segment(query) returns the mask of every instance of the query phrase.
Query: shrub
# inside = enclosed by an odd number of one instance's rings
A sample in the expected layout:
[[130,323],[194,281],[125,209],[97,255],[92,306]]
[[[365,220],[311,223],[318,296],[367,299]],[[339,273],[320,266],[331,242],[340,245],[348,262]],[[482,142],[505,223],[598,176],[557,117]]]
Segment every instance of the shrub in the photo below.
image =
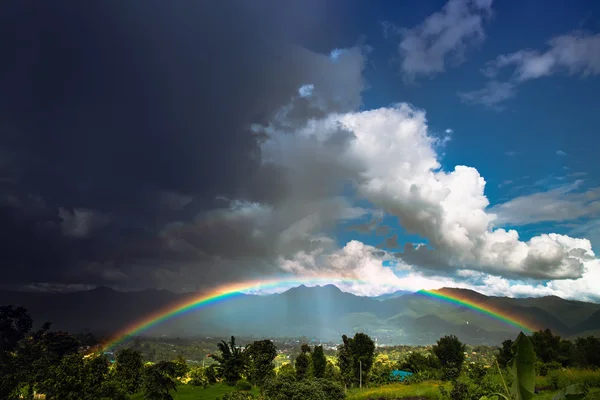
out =
[[564,388],[572,384],[579,384],[587,389],[600,387],[600,371],[569,369],[557,370],[551,371],[548,375],[551,387],[556,390]]
[[197,367],[190,370],[189,375],[190,381],[189,379],[188,383],[194,386],[201,386],[205,388],[207,387],[210,382],[206,374],[206,370],[202,367]]
[[248,391],[252,389],[252,385],[247,381],[243,379],[237,382],[235,388],[239,391]]
[[341,386],[334,382],[324,379],[301,380],[296,381],[286,378],[276,378],[268,381],[263,392],[269,400],[341,400],[345,398],[345,393]]
[[539,360],[536,363],[535,367],[538,375],[542,376],[546,376],[552,371],[562,369],[562,364],[559,363],[554,361],[552,362],[545,363]]

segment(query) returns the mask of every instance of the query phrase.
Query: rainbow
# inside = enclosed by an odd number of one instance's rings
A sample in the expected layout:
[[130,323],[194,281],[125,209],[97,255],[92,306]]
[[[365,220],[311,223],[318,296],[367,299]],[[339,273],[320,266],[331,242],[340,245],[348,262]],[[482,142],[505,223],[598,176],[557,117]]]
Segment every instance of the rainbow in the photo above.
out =
[[442,301],[454,305],[468,308],[471,310],[500,321],[521,330],[528,334],[538,329],[533,324],[520,317],[511,314],[505,311],[487,304],[480,303],[454,292],[450,292],[441,288],[440,290],[422,290],[417,293],[426,297]]
[[[102,347],[108,349],[120,344],[130,338],[140,334],[157,325],[172,318],[185,314],[191,311],[224,301],[228,299],[238,297],[244,294],[258,291],[265,292],[271,291],[275,292],[303,284],[307,285],[330,284],[352,285],[369,283],[369,282],[356,279],[348,279],[327,277],[301,279],[295,278],[286,278],[267,280],[248,281],[224,285],[205,293],[191,297],[177,304],[159,310],[127,326],[116,334],[111,340],[105,343]],[[420,290],[419,294],[455,305],[465,307],[525,331],[529,333],[536,329],[524,321],[503,311],[458,295],[440,290]]]

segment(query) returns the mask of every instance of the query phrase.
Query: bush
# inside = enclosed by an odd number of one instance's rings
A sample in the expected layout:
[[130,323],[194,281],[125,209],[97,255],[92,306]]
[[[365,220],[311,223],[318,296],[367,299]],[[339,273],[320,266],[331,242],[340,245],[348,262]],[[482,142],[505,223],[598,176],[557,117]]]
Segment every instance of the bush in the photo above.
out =
[[545,363],[539,360],[536,363],[535,368],[538,375],[542,376],[546,376],[552,371],[562,369],[562,365],[558,362],[551,362]]
[[470,364],[466,370],[467,376],[472,380],[476,382],[478,382],[482,380],[485,376],[487,374],[487,370],[484,365],[479,363],[474,363],[476,364]]
[[406,377],[402,381],[402,383],[410,385],[411,384],[416,384],[432,380],[437,380],[440,378],[440,374],[437,374],[433,371],[423,371],[412,374],[414,375]]
[[335,382],[324,379],[316,379],[295,381],[288,378],[275,378],[268,381],[263,392],[269,400],[341,400],[345,398],[345,394],[343,388]]
[[492,373],[484,368],[476,368],[471,371],[467,370],[453,383],[452,388],[449,392],[444,386],[440,386],[440,391],[444,399],[459,400],[477,400],[491,393],[500,393],[504,391],[499,375]]
[[243,379],[237,382],[235,388],[239,391],[250,391],[252,388],[252,384],[247,381]]
[[551,387],[555,390],[564,388],[572,384],[581,384],[586,389],[600,387],[600,371],[569,369],[563,370],[556,370],[549,372],[548,376],[549,378]]
[[209,382],[208,378],[207,378],[205,369],[202,367],[197,367],[190,370],[189,375],[190,381],[189,379],[188,384],[190,384],[194,386],[201,386],[205,388],[208,386]]

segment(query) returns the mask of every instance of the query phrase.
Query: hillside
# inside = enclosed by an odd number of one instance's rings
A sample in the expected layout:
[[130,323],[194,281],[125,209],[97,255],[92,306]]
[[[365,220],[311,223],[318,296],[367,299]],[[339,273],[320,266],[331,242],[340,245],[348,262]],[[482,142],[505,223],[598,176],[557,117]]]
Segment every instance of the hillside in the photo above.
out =
[[[470,308],[427,296],[424,292],[402,293],[387,299],[363,297],[344,292],[332,285],[316,287],[299,286],[279,294],[267,295],[240,295],[209,306],[191,310],[152,328],[146,334],[185,337],[203,335],[210,336],[234,334],[248,336],[291,337],[307,336],[330,340],[338,340],[341,334],[362,331],[377,337],[380,344],[419,344],[432,343],[442,335],[455,334],[467,342],[497,344],[506,338],[514,337],[519,329],[506,322]],[[120,292],[105,287],[94,290],[61,294],[10,292],[0,292],[0,304],[15,304],[24,306],[29,310],[37,324],[51,320],[55,329],[109,335],[146,318],[160,310],[170,310],[176,305],[194,298],[193,294],[178,294],[161,290],[149,290],[137,292]],[[571,336],[600,329],[600,304],[567,301],[556,297],[518,299],[486,296],[469,290],[444,288],[438,292],[474,302],[485,308],[492,308],[534,327],[551,329],[564,336]]]

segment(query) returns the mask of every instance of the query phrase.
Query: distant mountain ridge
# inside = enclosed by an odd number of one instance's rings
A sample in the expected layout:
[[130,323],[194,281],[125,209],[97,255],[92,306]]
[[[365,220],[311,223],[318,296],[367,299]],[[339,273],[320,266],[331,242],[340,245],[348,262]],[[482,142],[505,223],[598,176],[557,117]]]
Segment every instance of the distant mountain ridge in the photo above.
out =
[[[600,304],[565,300],[554,296],[522,299],[487,296],[467,289],[445,288],[435,291],[410,293],[396,292],[387,297],[363,297],[344,292],[334,285],[307,287],[302,285],[278,294],[266,295],[245,294],[185,313],[153,327],[147,334],[179,337],[236,335],[262,337],[292,337],[307,336],[336,341],[341,335],[361,331],[378,338],[378,344],[430,344],[444,334],[455,334],[468,343],[480,343],[497,344],[507,338],[514,338],[520,329],[467,307],[438,300],[424,293],[436,292],[471,301],[484,307],[490,307],[531,326],[550,329],[564,336],[575,336],[582,333],[600,330]],[[138,292],[121,292],[108,288],[99,288],[87,291],[66,293],[33,293],[0,291],[0,305],[10,304],[21,305],[28,309],[37,325],[50,320],[54,328],[76,332],[91,332],[97,335],[111,335],[162,310],[169,310],[186,300],[190,300],[199,294],[179,294],[163,290],[146,290]]]

